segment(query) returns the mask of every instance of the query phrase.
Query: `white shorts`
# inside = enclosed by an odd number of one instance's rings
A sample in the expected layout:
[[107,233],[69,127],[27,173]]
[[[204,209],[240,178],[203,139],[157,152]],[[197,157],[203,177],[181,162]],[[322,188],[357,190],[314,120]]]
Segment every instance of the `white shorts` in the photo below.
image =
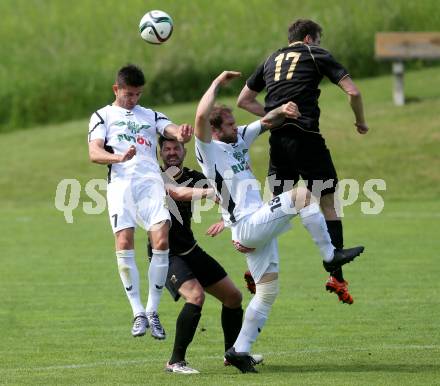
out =
[[268,242],[260,248],[256,248],[255,251],[246,254],[247,264],[250,271],[255,282],[257,283],[261,280],[262,276],[266,273],[272,272],[279,273],[279,262],[278,243],[276,238],[274,238]]
[[278,272],[279,257],[276,238],[291,228],[290,220],[297,214],[291,199],[291,192],[285,192],[266,203],[253,213],[241,219],[231,227],[232,233],[232,239],[237,241],[244,246],[252,248],[256,248],[254,252],[247,254],[248,267],[255,281],[258,282],[264,273],[271,272]]
[[107,189],[107,199],[110,222],[114,233],[127,228],[136,228],[137,223],[148,231],[154,225],[166,220],[170,220],[170,215],[166,205],[166,193],[162,181],[151,179],[147,180],[141,179],[132,179],[130,180],[117,180],[109,183]]

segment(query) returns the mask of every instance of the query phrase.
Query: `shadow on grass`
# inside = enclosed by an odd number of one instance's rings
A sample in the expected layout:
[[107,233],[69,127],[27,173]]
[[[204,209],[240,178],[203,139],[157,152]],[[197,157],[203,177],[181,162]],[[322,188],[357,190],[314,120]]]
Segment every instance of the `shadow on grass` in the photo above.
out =
[[281,373],[283,372],[288,373],[317,373],[321,372],[330,373],[346,372],[350,373],[375,372],[404,373],[439,372],[439,367],[436,365],[423,364],[417,365],[413,365],[405,363],[401,364],[363,364],[341,365],[333,365],[329,364],[313,365],[265,365],[261,368],[261,372],[268,373],[266,372]]
[[413,104],[439,99],[440,95],[439,93],[439,95],[423,96],[416,96],[412,95],[405,96],[405,104]]
[[407,96],[405,99],[405,103],[408,104],[419,103],[423,101],[425,99],[430,99],[428,98],[423,98],[415,96]]

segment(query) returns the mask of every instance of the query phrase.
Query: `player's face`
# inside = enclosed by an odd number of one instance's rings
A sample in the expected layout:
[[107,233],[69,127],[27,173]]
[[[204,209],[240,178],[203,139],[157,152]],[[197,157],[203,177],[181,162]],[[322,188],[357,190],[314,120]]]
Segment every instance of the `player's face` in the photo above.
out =
[[161,152],[160,150],[160,155],[163,161],[165,168],[167,169],[172,166],[176,166],[181,168],[186,154],[185,150],[182,144],[177,141],[165,141],[163,145]]
[[117,85],[114,85],[113,88],[115,96],[115,104],[118,106],[128,110],[132,110],[137,104],[142,94],[143,90],[143,86],[136,87],[130,86],[125,86],[121,87]]
[[221,129],[219,132],[219,139],[224,142],[227,143],[235,143],[237,140],[237,128],[234,116],[230,113],[226,112],[222,114],[222,118],[223,122],[222,121]]

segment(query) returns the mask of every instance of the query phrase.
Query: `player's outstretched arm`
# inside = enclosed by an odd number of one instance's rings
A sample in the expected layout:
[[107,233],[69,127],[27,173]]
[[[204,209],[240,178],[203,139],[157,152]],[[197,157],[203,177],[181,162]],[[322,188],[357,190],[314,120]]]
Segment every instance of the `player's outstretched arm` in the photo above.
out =
[[107,152],[104,148],[104,140],[100,139],[96,139],[89,142],[89,157],[92,162],[100,164],[110,164],[124,162],[129,160],[133,158],[136,153],[136,148],[134,145],[130,146],[128,150],[123,154],[115,154]]
[[346,76],[338,84],[342,89],[348,96],[350,105],[354,113],[356,122],[355,123],[357,130],[360,134],[366,134],[368,131],[368,127],[365,121],[362,97],[360,92],[350,77]]
[[261,120],[262,132],[273,129],[279,126],[283,123],[286,118],[295,119],[301,116],[300,111],[299,113],[298,107],[295,103],[290,101],[267,113]]
[[173,200],[178,201],[191,201],[206,198],[215,199],[215,190],[212,188],[194,188],[190,187],[174,186],[170,184],[167,184],[166,187],[168,193]]
[[266,114],[265,113],[264,107],[257,99],[258,92],[252,90],[246,85],[245,85],[239,95],[237,102],[237,106],[249,112],[262,117]]
[[214,106],[217,94],[220,87],[226,85],[232,80],[242,75],[240,72],[230,71],[224,71],[215,79],[202,97],[197,108],[195,122],[195,136],[201,141],[206,143],[211,142],[212,136],[211,128],[209,122],[209,116]]

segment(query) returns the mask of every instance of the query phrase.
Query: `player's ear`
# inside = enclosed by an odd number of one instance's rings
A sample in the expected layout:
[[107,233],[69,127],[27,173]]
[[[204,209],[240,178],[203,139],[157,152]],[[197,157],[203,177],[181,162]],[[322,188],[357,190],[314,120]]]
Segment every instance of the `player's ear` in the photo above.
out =
[[118,85],[116,84],[115,83],[112,87],[114,94],[117,95],[118,89]]
[[305,43],[310,45],[311,44],[314,42],[314,38],[309,34],[304,38],[304,41]]

